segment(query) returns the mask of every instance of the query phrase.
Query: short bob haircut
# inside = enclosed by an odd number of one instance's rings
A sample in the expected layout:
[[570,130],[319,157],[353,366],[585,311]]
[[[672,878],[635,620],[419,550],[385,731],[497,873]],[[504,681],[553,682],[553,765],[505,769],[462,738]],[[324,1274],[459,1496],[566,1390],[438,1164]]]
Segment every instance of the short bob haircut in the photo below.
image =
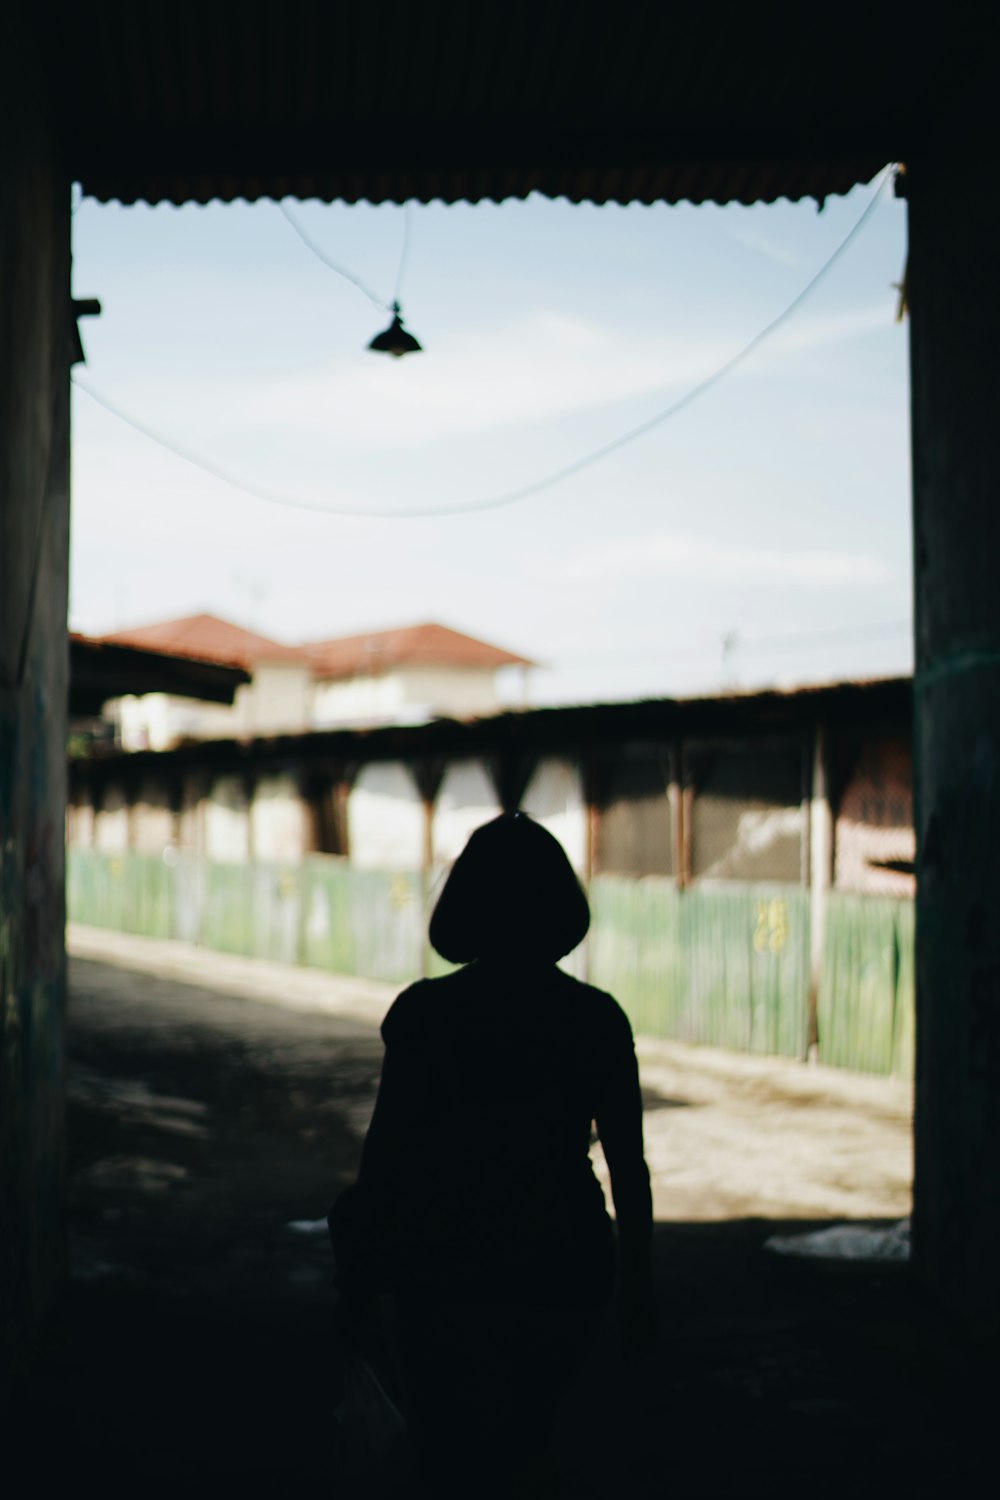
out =
[[546,829],[522,812],[502,815],[474,831],[452,869],[437,902],[428,931],[433,948],[450,963],[465,964],[481,958],[532,959],[554,963],[578,945],[588,931],[590,916],[588,901],[561,845]]

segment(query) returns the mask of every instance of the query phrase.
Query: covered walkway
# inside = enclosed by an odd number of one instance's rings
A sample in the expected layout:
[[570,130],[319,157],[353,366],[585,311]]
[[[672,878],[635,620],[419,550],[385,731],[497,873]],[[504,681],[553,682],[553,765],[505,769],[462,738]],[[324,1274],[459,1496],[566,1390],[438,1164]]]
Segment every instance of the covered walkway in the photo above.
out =
[[[181,1484],[192,1490],[309,1484],[336,1494],[332,1411],[337,1399],[328,1252],[319,1220],[335,1192],[353,1173],[381,1062],[377,1022],[393,991],[383,986],[83,930],[71,935],[70,1164],[75,1280],[13,1414],[25,1461],[54,1481],[109,1475],[109,1491]],[[586,1376],[560,1434],[566,1496],[884,1495],[970,1488],[956,1468],[974,1460],[988,1384],[974,1349],[957,1342],[897,1266],[861,1269],[789,1261],[762,1250],[766,1237],[844,1219],[886,1221],[906,1211],[909,1175],[909,1095],[898,1083],[775,1061],[647,1042],[640,1046],[657,1210],[656,1268],[665,1335],[652,1366],[636,1375],[621,1371],[609,1343]]]

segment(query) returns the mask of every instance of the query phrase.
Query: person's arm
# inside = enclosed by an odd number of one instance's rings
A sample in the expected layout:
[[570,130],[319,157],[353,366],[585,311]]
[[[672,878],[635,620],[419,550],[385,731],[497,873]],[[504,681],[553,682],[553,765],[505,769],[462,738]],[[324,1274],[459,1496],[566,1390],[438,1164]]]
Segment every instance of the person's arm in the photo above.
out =
[[380,1196],[393,1195],[407,1169],[407,1146],[423,1112],[426,1091],[424,1072],[417,1055],[401,1041],[386,1046],[375,1106],[363,1146],[358,1180],[364,1189]]
[[340,1197],[328,1217],[331,1239],[338,1265],[337,1284],[348,1301],[373,1296],[389,1282],[402,1219],[413,1157],[408,1147],[422,1115],[426,1085],[419,1046],[414,1046],[410,1026],[405,1024],[406,1013],[397,1001],[382,1027],[386,1046],[375,1106],[363,1146],[357,1182]]
[[649,1352],[656,1340],[657,1322],[651,1267],[652,1228],[653,1216],[649,1174],[644,1155],[641,1091],[631,1029],[626,1017],[619,1010],[617,1032],[609,1051],[605,1080],[595,1120],[610,1174],[617,1223],[621,1285],[619,1307],[625,1352],[629,1357],[640,1357]]

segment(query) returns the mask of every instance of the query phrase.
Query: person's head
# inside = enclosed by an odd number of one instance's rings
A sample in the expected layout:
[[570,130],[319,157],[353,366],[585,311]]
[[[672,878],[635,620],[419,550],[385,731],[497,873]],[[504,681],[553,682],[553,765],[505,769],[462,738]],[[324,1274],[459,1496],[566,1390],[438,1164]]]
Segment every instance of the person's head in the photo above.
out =
[[474,831],[452,869],[436,905],[429,928],[430,943],[440,955],[452,963],[467,963],[480,958],[524,959],[555,962],[576,947],[588,931],[590,915],[586,897],[561,845],[546,829],[521,812],[502,815]]

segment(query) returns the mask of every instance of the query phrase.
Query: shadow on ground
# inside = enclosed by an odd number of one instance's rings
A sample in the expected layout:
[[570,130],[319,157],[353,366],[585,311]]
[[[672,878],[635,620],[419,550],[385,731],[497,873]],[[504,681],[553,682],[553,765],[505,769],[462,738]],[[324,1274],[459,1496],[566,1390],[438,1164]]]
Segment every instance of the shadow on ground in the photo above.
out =
[[[170,1486],[232,1494],[250,1486],[285,1495],[302,1482],[336,1494],[334,1411],[339,1395],[323,1214],[339,1187],[353,1175],[377,1080],[381,1049],[374,1031],[326,1016],[293,1013],[88,961],[73,964],[69,1124],[74,1281],[10,1413],[25,1483],[68,1484],[99,1478],[106,1494]],[[731,1222],[656,1225],[655,1262],[664,1327],[660,1352],[642,1372],[622,1371],[609,1332],[561,1423],[559,1438],[567,1496],[842,1496],[979,1492],[975,1465],[991,1434],[994,1369],[989,1352],[962,1338],[922,1301],[904,1267],[876,1269],[793,1262],[764,1252],[765,1238],[817,1225],[746,1219]]]

